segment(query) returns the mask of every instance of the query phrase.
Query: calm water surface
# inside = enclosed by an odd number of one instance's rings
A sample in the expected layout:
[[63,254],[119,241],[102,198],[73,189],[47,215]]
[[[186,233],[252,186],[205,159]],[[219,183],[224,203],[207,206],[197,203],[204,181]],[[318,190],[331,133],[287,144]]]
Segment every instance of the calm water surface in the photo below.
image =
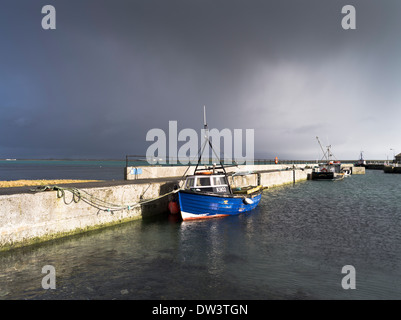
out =
[[[138,221],[33,247],[0,254],[0,299],[401,299],[401,212],[400,191],[401,175],[384,174],[380,171],[367,171],[366,175],[356,175],[337,182],[311,181],[265,190],[259,207],[249,214],[206,221],[182,222],[170,217],[161,217],[156,220]],[[44,275],[41,271],[44,265],[53,265],[56,270],[56,290],[42,290],[41,282]],[[341,271],[344,265],[353,265],[356,270],[356,290],[344,290],[340,284],[344,275]]]

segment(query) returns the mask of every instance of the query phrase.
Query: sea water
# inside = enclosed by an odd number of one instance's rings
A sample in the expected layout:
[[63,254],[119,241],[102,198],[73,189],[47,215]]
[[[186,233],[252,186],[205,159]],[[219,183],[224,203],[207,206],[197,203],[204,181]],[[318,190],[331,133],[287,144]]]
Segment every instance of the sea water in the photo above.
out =
[[[203,221],[182,222],[175,216],[162,216],[156,219],[136,221],[105,229],[0,254],[0,299],[237,299],[401,299],[401,212],[400,191],[401,175],[386,174],[381,171],[367,170],[366,175],[353,175],[341,181],[307,181],[265,190],[259,205],[254,211],[242,215]],[[56,289],[43,289],[42,282],[46,274],[42,272],[43,266],[54,266]],[[342,273],[344,266],[353,266],[355,289],[344,289],[343,280],[351,274]]]
[[59,179],[71,179],[94,180],[120,180],[124,179],[124,173],[125,161],[85,160],[0,160],[0,181],[15,180]]

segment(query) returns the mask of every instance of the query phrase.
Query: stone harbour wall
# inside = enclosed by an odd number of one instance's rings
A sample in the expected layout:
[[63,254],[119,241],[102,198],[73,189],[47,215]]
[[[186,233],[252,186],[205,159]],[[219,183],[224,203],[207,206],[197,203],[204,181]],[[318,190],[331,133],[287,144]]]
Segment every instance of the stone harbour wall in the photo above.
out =
[[136,203],[140,200],[152,199],[173,190],[176,183],[172,182],[166,183],[154,183],[148,183],[124,185],[96,188],[82,189],[92,196],[116,205],[127,206],[124,210],[112,211],[105,211],[106,207],[98,208],[75,196],[75,202],[72,193],[65,191],[65,197],[58,198],[57,191],[50,191],[12,194],[0,196],[0,251],[29,244],[61,237],[99,228],[167,212],[168,196],[159,199],[140,206],[127,207]]
[[[121,210],[114,210],[106,211],[107,207],[98,208],[84,199],[76,196],[66,190],[61,197],[61,192],[56,190],[39,192],[33,192],[28,189],[23,192],[0,192],[0,251],[83,232],[150,216],[168,212],[168,203],[171,196],[159,197],[174,191],[188,167],[175,167],[147,167],[139,168],[131,167],[125,169],[127,180],[112,184],[92,187],[83,187],[79,190],[105,202],[125,207]],[[261,185],[266,188],[307,180],[312,170],[311,166],[299,165],[259,165],[257,166],[248,166],[230,167],[227,171],[235,174],[229,178],[233,187],[239,187],[251,185]],[[131,206],[141,200],[153,200],[139,206]],[[191,167],[186,174],[192,174],[195,167]]]

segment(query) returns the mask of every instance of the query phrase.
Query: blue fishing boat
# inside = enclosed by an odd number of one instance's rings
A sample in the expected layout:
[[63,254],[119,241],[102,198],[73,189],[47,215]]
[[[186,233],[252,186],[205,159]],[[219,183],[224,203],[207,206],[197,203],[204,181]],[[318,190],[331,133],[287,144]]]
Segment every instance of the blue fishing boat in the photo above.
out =
[[[182,188],[178,191],[178,198],[181,216],[184,221],[190,220],[223,217],[248,212],[254,209],[260,203],[262,192],[262,186],[251,186],[240,188],[233,190],[230,185],[225,167],[219,159],[220,165],[206,166],[200,169],[199,166],[202,154],[200,154],[197,165],[193,174],[186,177],[185,183]],[[211,149],[215,152],[215,156],[218,157],[207,135],[206,136],[205,144],[209,143]],[[204,113],[204,123],[205,131],[207,131],[206,117]]]
[[[184,221],[189,220],[222,217],[244,213],[253,210],[260,203],[262,191],[260,186],[251,189],[251,193],[233,192],[223,190],[230,190],[229,184],[220,184],[216,186],[212,183],[217,179],[222,180],[227,178],[219,174],[212,174],[209,176],[197,175],[189,176],[186,181],[185,189],[178,191],[181,216]],[[195,184],[204,184],[200,187]],[[223,191],[215,191],[219,189]]]

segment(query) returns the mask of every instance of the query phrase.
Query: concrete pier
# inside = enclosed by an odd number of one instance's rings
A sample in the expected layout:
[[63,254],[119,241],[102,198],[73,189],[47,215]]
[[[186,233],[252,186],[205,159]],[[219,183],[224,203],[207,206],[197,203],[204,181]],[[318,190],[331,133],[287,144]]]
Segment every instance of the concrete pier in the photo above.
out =
[[[34,187],[0,188],[0,251],[79,233],[150,216],[168,212],[169,196],[159,197],[173,191],[178,185],[185,174],[193,174],[194,166],[186,172],[188,167],[144,167],[140,168],[130,167],[125,169],[127,181],[117,181],[95,182],[71,185],[60,185],[61,189],[74,187],[91,196],[104,202],[125,206],[122,210],[107,210],[107,207],[100,209],[87,201],[67,191],[63,193],[56,190],[33,192]],[[229,179],[233,187],[238,187],[250,185],[261,185],[266,188],[307,180],[312,171],[311,165],[271,165],[243,166],[227,168],[232,175]],[[141,201],[154,199],[159,198],[138,206],[130,206]]]
[[[167,208],[168,197],[163,198],[138,206],[117,211],[107,211],[101,210],[76,197],[74,199],[72,193],[66,191],[63,197],[56,191],[34,192],[29,190],[35,187],[26,187],[24,188],[14,188],[0,189],[0,251],[83,232],[166,212]],[[172,191],[178,182],[172,179],[162,180],[153,179],[146,181],[138,181],[134,183],[121,182],[105,182],[82,184],[75,184],[74,186],[98,199],[123,206],[131,205],[141,200],[152,199]],[[70,184],[59,187],[72,187]]]
[[365,167],[353,167],[352,166],[351,171],[353,175],[360,174],[365,174]]

